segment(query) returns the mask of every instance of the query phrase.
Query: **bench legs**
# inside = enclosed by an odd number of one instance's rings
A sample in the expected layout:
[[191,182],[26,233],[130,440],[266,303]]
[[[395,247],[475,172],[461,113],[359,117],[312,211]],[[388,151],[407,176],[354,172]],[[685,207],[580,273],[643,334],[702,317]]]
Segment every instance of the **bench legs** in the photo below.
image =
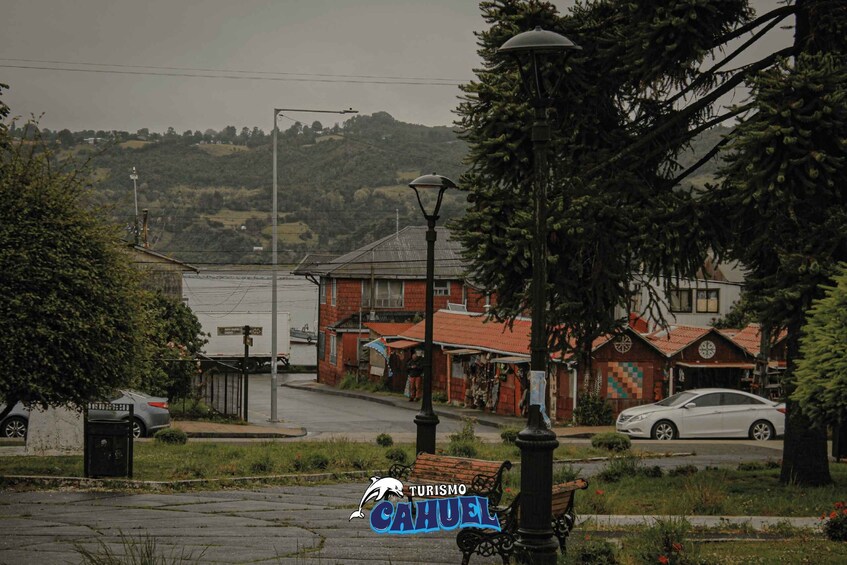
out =
[[457,544],[463,555],[462,565],[468,565],[472,554],[477,554],[483,557],[489,557],[499,554],[504,565],[509,565],[510,557],[514,550],[514,538],[511,534],[504,532],[493,532],[472,528],[466,528],[461,530],[457,536]]

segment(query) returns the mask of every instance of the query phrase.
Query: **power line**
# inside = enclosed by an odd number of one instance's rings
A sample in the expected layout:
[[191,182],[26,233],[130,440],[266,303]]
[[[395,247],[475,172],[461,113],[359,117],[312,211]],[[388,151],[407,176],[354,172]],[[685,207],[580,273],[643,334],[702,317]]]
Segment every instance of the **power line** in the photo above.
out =
[[447,82],[460,84],[462,79],[450,78],[371,75],[338,74],[334,73],[308,73],[273,71],[244,70],[236,69],[221,69],[198,67],[182,67],[97,63],[77,61],[46,60],[15,58],[4,58],[0,57],[0,61],[50,64],[76,65],[136,69],[170,70],[175,71],[192,71],[222,73],[237,73],[244,74],[251,73],[255,75],[274,75],[343,78],[424,81],[430,81]]
[[329,83],[401,85],[428,86],[459,86],[461,82],[437,82],[415,81],[411,80],[403,81],[343,79],[300,78],[288,77],[270,77],[250,75],[241,76],[218,74],[220,75],[179,72],[143,71],[73,68],[53,67],[29,65],[0,64],[0,68],[4,68],[74,72],[80,72],[104,74],[155,76],[222,79],[235,80],[257,80],[281,82],[306,82]]

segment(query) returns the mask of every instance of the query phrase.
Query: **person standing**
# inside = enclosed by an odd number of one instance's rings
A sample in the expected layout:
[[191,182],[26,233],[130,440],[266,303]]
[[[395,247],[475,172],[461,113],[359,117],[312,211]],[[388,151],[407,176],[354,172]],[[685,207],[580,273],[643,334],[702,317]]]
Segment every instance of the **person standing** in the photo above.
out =
[[407,372],[409,379],[409,402],[420,400],[422,392],[421,385],[423,373],[423,365],[421,352],[418,350],[414,350],[412,356],[407,364]]

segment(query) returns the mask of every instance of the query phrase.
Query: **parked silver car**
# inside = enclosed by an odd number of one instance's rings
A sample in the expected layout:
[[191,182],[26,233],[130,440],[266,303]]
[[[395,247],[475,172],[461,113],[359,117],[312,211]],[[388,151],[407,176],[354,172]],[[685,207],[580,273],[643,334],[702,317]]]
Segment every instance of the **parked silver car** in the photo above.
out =
[[[151,435],[157,431],[170,425],[170,416],[167,398],[151,396],[138,391],[126,390],[121,390],[110,396],[106,401],[110,403],[121,404],[132,404],[134,412],[133,425],[133,437],[138,438]],[[27,432],[29,411],[19,402],[7,417],[0,424],[0,437],[11,438],[25,438]],[[91,410],[89,417],[93,419],[100,419],[113,420],[120,416],[114,412],[98,410]]]
[[634,407],[621,412],[616,422],[616,430],[631,437],[663,440],[699,438],[748,438],[758,440],[771,440],[785,433],[785,408],[783,404],[774,402],[746,392],[731,389],[705,388],[681,392],[655,403]]

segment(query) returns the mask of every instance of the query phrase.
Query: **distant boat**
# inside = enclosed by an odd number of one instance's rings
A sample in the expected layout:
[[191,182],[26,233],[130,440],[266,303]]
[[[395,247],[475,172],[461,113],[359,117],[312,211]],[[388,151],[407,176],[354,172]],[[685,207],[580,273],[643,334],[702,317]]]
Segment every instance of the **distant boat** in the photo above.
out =
[[317,332],[310,330],[308,324],[299,329],[293,328],[290,329],[290,337],[297,340],[301,341],[305,341],[307,343],[311,343],[317,340]]

